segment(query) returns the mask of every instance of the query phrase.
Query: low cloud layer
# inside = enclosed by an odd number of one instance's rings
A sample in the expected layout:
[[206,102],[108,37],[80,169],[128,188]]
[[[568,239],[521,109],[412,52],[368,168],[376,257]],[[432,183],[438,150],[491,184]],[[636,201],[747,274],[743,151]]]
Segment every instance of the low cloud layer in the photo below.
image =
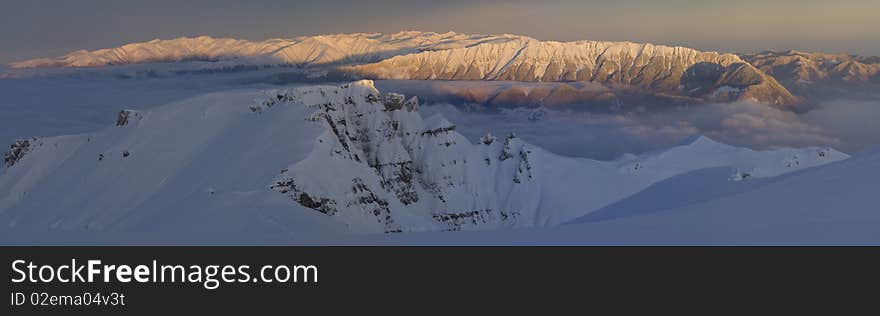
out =
[[447,104],[424,106],[425,115],[441,114],[457,124],[459,131],[473,140],[486,133],[505,134],[512,132],[532,143],[559,154],[607,160],[616,158],[625,153],[640,153],[672,146],[693,135],[704,135],[725,143],[757,149],[766,149],[784,147],[827,146],[852,153],[880,143],[880,97],[872,101],[858,101],[840,100],[824,103],[810,112],[799,114],[758,104],[746,103],[713,104],[694,107],[690,109],[660,112],[617,114],[572,113],[540,109],[503,110],[499,113],[490,113]]
[[841,149],[850,152],[856,152],[873,146],[880,145],[880,95],[874,101],[854,101],[840,100],[824,103],[820,108],[804,114],[801,118],[808,124],[821,127],[827,132],[841,140]]

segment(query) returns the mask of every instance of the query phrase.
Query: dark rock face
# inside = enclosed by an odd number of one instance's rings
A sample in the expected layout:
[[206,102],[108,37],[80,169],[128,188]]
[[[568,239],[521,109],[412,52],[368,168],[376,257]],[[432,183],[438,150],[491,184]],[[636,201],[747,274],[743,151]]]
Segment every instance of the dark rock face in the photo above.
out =
[[362,179],[358,178],[352,179],[353,184],[352,189],[355,195],[349,206],[357,204],[356,205],[365,209],[370,214],[376,217],[377,222],[383,225],[386,233],[395,232],[401,232],[400,228],[395,227],[395,222],[391,215],[391,211],[388,202],[375,194],[369,187],[364,184]]
[[685,71],[681,78],[681,82],[683,93],[692,96],[701,96],[711,91],[725,72],[725,67],[717,63],[705,62],[701,62],[692,66]]
[[133,121],[141,119],[141,115],[138,111],[130,110],[123,110],[119,112],[117,117],[116,126],[121,127],[126,126],[133,122]]
[[30,151],[31,147],[37,139],[33,138],[34,139],[23,139],[17,140],[10,146],[10,150],[4,154],[4,162],[6,167],[9,168],[13,166],[18,162]]
[[504,161],[506,160],[514,157],[514,150],[511,146],[511,140],[515,139],[516,135],[512,133],[505,138],[504,146],[500,155],[499,158],[500,161]]
[[[526,144],[511,136],[501,142],[490,136],[485,137],[480,145],[458,142],[466,139],[455,131],[455,126],[439,116],[423,120],[419,114],[416,98],[405,101],[403,95],[381,94],[373,87],[361,82],[352,87],[307,89],[288,91],[297,97],[282,96],[282,100],[302,100],[302,104],[316,111],[307,120],[324,126],[327,132],[318,137],[315,150],[305,159],[283,170],[271,188],[287,196],[300,205],[345,221],[367,226],[367,231],[391,233],[407,231],[456,230],[511,226],[515,224],[516,211],[471,201],[478,196],[495,200],[497,193],[488,188],[484,194],[465,189],[469,180],[465,172],[505,177],[507,182],[503,187],[509,188],[510,184],[520,187],[534,185],[531,151]],[[472,167],[471,158],[475,159],[477,171]],[[344,174],[335,170],[349,170]]]
[[385,108],[386,111],[392,111],[399,110],[403,109],[405,103],[404,96],[399,94],[393,93],[388,93],[383,96]]
[[432,136],[436,136],[445,133],[453,131],[455,131],[456,127],[455,125],[451,125],[449,126],[436,128],[436,129],[427,130],[421,133],[424,136],[428,135]]
[[[335,201],[322,197],[314,197],[303,191],[298,189],[293,178],[288,176],[286,179],[278,181],[270,188],[284,194],[288,194],[295,201],[301,205],[327,215],[335,215],[337,211]],[[281,174],[287,174],[286,170]]]
[[379,166],[375,167],[383,177],[380,182],[383,188],[395,193],[402,204],[409,205],[419,201],[419,197],[413,185],[413,165],[412,161],[408,161],[399,163]]
[[513,181],[518,184],[523,182],[525,178],[532,179],[532,168],[529,157],[530,151],[524,148],[519,151],[520,163],[517,169],[517,172],[514,176]]
[[460,231],[465,228],[470,227],[478,227],[482,225],[497,223],[511,225],[516,222],[519,213],[515,212],[504,212],[506,211],[496,212],[490,209],[480,210],[462,212],[455,212],[439,213],[431,215],[436,222],[449,226],[445,231]]
[[492,134],[488,134],[486,135],[481,137],[479,142],[485,145],[491,145],[497,138],[491,135]]

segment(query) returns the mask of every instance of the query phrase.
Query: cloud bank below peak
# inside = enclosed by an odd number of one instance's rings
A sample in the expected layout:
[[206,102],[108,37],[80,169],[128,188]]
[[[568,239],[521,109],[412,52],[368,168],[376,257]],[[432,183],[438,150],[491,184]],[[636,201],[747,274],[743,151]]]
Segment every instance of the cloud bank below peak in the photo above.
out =
[[874,101],[840,99],[822,103],[814,110],[804,113],[797,113],[747,102],[713,104],[685,109],[657,112],[599,113],[560,111],[543,108],[528,108],[506,109],[499,112],[476,111],[448,104],[438,104],[424,107],[423,112],[434,114],[439,113],[458,123],[459,131],[472,140],[488,133],[502,136],[512,132],[528,141],[563,155],[609,160],[631,153],[639,154],[671,147],[693,136],[703,135],[723,143],[760,150],[790,147],[825,146],[851,153],[855,153],[880,144],[880,128],[875,123],[880,117],[880,102]]

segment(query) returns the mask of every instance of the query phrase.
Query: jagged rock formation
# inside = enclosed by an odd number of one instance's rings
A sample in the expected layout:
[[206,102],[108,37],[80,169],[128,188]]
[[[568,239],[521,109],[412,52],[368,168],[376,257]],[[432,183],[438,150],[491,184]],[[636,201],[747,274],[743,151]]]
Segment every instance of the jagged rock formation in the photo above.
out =
[[760,53],[742,55],[742,58],[766,73],[775,77],[791,90],[805,93],[816,84],[827,83],[849,84],[870,83],[880,82],[880,59],[876,57],[865,57],[841,54],[810,53],[791,50],[782,52],[768,51]]
[[[337,218],[351,225],[370,231],[395,232],[434,230],[463,230],[508,227],[540,226],[555,223],[582,209],[603,205],[617,196],[630,194],[655,181],[686,170],[726,164],[731,158],[739,168],[757,177],[764,177],[815,164],[842,155],[829,149],[809,149],[793,155],[785,152],[755,152],[720,144],[705,138],[697,138],[680,147],[654,157],[629,157],[616,162],[571,161],[545,152],[522,141],[513,134],[500,139],[487,135],[474,145],[455,131],[455,125],[438,115],[424,120],[417,113],[417,101],[395,93],[382,95],[369,80],[338,87],[314,87],[272,92],[251,106],[253,112],[275,111],[280,104],[304,105],[317,111],[307,120],[323,125],[326,130],[318,139],[308,157],[283,169],[271,188],[287,196],[300,205]],[[789,164],[799,156],[807,156],[810,162],[803,165]],[[809,151],[818,151],[822,155],[809,155]],[[605,191],[600,194],[590,194],[591,190]],[[692,164],[679,164],[687,160],[694,160]],[[601,187],[614,187],[614,193]],[[575,188],[584,191],[566,193]]]
[[[423,121],[418,112],[418,100],[393,93],[382,95],[367,80],[344,86],[301,89],[273,94],[273,99],[297,104],[301,102],[318,110],[309,120],[320,123],[328,129],[319,139],[311,156],[284,169],[272,188],[289,196],[299,204],[326,214],[340,217],[387,232],[446,229],[459,230],[465,227],[476,227],[513,225],[518,210],[498,206],[503,204],[493,192],[471,186],[466,178],[478,175],[497,175],[496,181],[506,181],[505,187],[526,182],[531,178],[528,160],[529,152],[521,142],[509,137],[503,144],[471,145],[464,137],[455,132],[455,125],[438,116]],[[420,215],[435,220],[429,225],[412,217]],[[484,195],[482,202],[473,195]],[[263,101],[260,105],[277,104]]]

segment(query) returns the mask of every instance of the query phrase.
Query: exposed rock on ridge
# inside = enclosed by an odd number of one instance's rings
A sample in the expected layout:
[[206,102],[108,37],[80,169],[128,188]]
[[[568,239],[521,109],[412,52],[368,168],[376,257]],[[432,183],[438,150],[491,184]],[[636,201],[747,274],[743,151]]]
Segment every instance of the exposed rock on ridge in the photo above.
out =
[[[625,42],[580,41],[574,42],[540,41],[529,37],[512,35],[471,35],[452,33],[402,32],[394,34],[347,34],[308,36],[291,39],[273,39],[260,42],[205,37],[158,40],[93,51],[78,51],[58,58],[38,59],[10,64],[14,68],[47,67],[89,67],[156,62],[236,60],[239,64],[294,65],[313,70],[303,70],[308,78],[337,76],[379,79],[455,80],[482,80],[536,82],[590,82],[616,87],[633,88],[645,93],[696,98],[703,101],[720,102],[743,100],[774,104],[796,104],[799,100],[775,80],[736,55],[697,51],[689,48]],[[701,89],[686,89],[682,86],[683,76],[694,66],[704,62],[718,67],[717,80],[704,82]]]

